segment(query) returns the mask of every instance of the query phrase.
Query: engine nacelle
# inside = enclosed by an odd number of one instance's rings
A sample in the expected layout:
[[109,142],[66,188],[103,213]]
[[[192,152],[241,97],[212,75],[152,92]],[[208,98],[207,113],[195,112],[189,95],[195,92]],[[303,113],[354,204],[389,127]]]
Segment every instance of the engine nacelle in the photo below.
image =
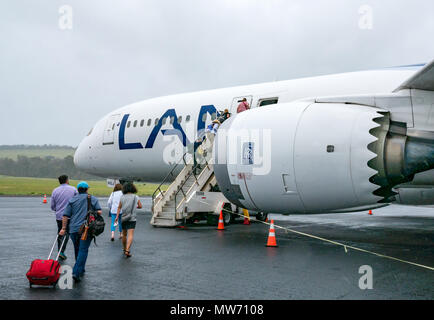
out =
[[[348,211],[361,210],[381,206],[385,199],[394,194],[389,192],[394,185],[411,180],[408,175],[413,166],[398,165],[400,160],[395,158],[388,150],[395,150],[397,137],[393,135],[393,141],[389,141],[390,118],[387,111],[373,107],[351,104],[329,103],[315,103],[311,101],[298,101],[249,110],[232,117],[222,124],[216,137],[213,154],[215,175],[221,190],[229,201],[237,205],[253,210],[280,213],[317,213],[331,211]],[[398,178],[401,166],[407,175],[403,179]]]

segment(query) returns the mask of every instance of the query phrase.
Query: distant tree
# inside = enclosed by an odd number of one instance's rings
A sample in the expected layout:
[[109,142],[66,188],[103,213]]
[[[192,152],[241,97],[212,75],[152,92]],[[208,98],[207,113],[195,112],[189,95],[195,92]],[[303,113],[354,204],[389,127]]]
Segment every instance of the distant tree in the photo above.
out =
[[64,174],[68,175],[71,179],[102,179],[78,170],[74,165],[72,156],[68,156],[62,159],[51,157],[44,157],[46,158],[36,157],[18,156],[16,161],[6,158],[0,158],[0,174],[4,175],[22,177],[56,178],[61,175]]
[[53,145],[49,144],[41,145],[26,145],[20,144],[22,145],[0,145],[0,150],[38,150],[57,149],[66,149],[75,150],[75,148],[71,146],[63,145]]

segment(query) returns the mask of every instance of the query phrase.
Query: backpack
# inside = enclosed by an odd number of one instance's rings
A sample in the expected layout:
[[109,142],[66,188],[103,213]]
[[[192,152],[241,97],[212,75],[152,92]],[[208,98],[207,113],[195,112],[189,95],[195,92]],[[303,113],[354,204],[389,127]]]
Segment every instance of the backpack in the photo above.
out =
[[89,228],[88,231],[89,236],[94,237],[98,236],[99,235],[104,232],[105,223],[103,217],[96,212],[92,210],[91,198],[90,194],[87,199],[88,203],[87,223]]

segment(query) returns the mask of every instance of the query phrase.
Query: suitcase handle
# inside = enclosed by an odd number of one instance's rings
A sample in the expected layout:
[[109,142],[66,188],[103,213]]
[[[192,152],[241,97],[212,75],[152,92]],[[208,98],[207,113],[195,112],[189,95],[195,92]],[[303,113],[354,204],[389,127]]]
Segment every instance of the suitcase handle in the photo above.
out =
[[[51,256],[57,241],[59,236],[59,235],[58,233],[55,239],[52,247],[48,257],[47,260],[51,260],[50,259]],[[66,234],[63,236],[63,240],[61,245],[60,248],[62,248],[66,239]],[[56,261],[57,261],[60,255],[60,251],[61,253],[60,249],[55,260]]]

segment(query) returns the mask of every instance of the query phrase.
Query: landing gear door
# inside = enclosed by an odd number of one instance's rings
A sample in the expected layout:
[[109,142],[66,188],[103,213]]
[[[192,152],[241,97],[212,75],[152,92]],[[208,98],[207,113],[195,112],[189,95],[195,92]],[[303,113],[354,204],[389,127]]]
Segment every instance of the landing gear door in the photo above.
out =
[[116,133],[118,126],[119,128],[119,122],[120,116],[121,115],[117,114],[115,115],[111,115],[107,121],[103,137],[103,145],[113,145],[114,143],[115,131]]
[[245,97],[250,107],[252,107],[252,104],[253,96],[249,95],[250,96],[242,96],[234,98],[231,105],[230,113],[234,115],[237,113],[237,107],[240,104]]

